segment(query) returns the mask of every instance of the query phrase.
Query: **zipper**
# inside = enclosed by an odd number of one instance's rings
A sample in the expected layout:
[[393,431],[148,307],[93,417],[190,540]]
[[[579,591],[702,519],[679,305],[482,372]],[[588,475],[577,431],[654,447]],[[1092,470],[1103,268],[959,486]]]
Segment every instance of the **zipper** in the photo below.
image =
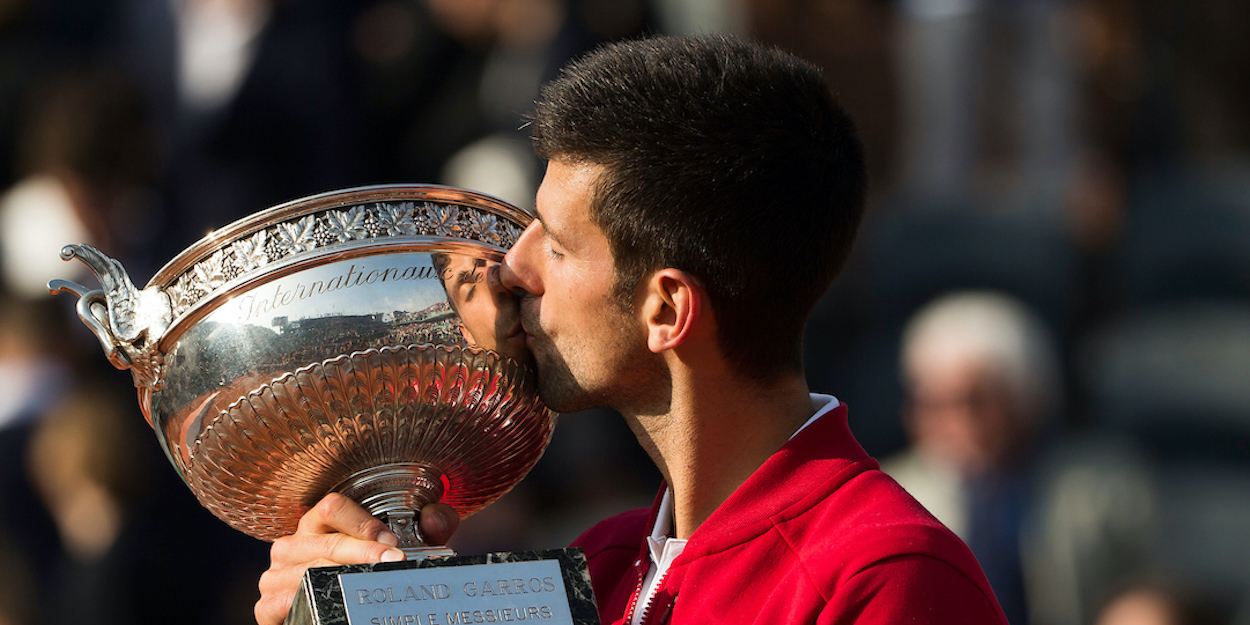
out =
[[[639,625],[648,625],[648,620],[651,615],[651,611],[654,606],[654,597],[658,595],[672,567],[670,567],[655,581],[654,588],[654,593],[645,598],[643,605],[641,616],[639,620]],[[629,611],[629,616],[625,625],[629,625],[633,623],[633,614],[643,590],[642,584],[645,580],[645,571],[643,577],[640,581]],[[671,604],[668,609],[671,611]],[[667,616],[668,612],[664,614]]]
[[645,581],[647,569],[642,567],[643,561],[641,558],[635,562],[635,568],[637,571],[637,581],[629,603],[627,608],[623,625],[632,625],[633,621],[633,616],[640,596],[642,592]]

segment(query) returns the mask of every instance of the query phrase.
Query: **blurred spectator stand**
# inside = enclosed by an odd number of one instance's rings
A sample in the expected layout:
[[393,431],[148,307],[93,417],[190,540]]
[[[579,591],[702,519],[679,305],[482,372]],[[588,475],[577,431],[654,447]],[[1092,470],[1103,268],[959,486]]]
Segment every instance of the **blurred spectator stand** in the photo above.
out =
[[1247,301],[1250,297],[1250,163],[1249,159],[1227,160],[1204,166],[1196,164],[1157,166],[1141,173],[1129,190],[1129,216],[1124,235],[1124,247],[1121,266],[1133,306],[1141,309],[1171,301],[1201,298],[1214,298]]
[[1250,305],[1244,302],[1194,301],[1157,307],[1134,315],[1092,334],[1082,348],[1081,382],[1089,394],[1099,427],[1128,433],[1148,449],[1153,458],[1160,503],[1161,532],[1156,563],[1214,591],[1234,597],[1250,588],[1250,533],[1250,437]]

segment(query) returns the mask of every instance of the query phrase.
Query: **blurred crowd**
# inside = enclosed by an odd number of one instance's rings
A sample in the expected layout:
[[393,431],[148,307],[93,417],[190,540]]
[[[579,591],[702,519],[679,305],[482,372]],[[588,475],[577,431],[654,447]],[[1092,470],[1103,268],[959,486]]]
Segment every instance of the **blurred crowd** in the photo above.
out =
[[[0,0],[0,625],[75,623],[247,624],[268,546],[233,531],[201,509],[162,456],[132,397],[130,375],[112,370],[72,312],[72,298],[46,295],[51,277],[91,282],[77,263],[61,263],[57,250],[66,243],[88,242],[122,261],[138,283],[210,229],[287,200],[337,188],[389,182],[433,182],[473,188],[530,207],[543,169],[527,145],[524,117],[539,87],[568,60],[604,41],[651,33],[736,32],[778,45],[820,64],[860,127],[873,175],[869,215],[849,268],[818,306],[807,333],[809,385],[849,403],[853,432],[886,469],[973,548],[1013,625],[1250,624],[1250,195],[1250,6],[1231,0]],[[651,502],[660,478],[618,417],[599,411],[562,417],[550,450],[529,478],[502,500],[464,523],[453,544],[463,552],[561,546],[604,515]]]

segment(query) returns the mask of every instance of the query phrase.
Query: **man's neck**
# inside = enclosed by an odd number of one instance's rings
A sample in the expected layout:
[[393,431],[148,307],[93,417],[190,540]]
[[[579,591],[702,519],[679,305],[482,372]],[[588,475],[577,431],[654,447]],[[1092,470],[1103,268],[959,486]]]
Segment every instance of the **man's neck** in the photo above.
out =
[[728,379],[699,381],[675,379],[669,413],[660,415],[626,414],[626,420],[665,478],[673,493],[674,537],[687,540],[701,524],[814,413],[803,376],[795,376],[764,387]]

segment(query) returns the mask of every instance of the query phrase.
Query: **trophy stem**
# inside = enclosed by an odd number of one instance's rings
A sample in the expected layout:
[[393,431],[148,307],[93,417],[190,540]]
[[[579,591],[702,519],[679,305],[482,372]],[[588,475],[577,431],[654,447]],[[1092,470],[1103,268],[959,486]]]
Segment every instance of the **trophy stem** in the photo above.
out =
[[355,501],[389,526],[399,539],[398,546],[410,560],[455,555],[452,549],[426,545],[419,528],[419,511],[426,505],[439,501],[444,493],[443,473],[435,467],[420,463],[390,463],[361,471],[350,476],[334,489]]

